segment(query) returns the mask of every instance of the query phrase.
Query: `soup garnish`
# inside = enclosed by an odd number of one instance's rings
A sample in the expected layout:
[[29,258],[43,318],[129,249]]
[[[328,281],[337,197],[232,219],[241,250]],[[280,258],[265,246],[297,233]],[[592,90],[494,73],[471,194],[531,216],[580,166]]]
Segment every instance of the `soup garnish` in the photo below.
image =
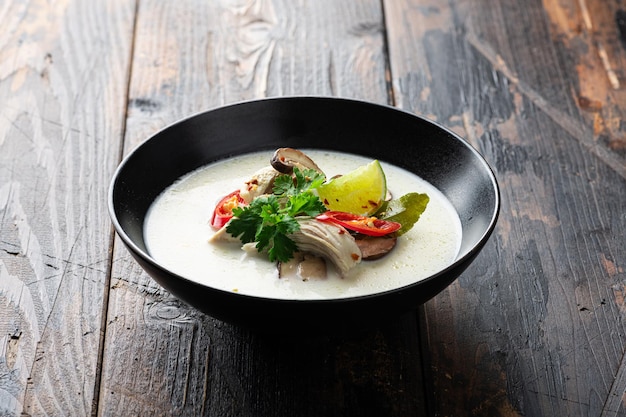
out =
[[341,274],[347,273],[362,260],[377,259],[389,253],[395,246],[397,238],[412,228],[426,208],[430,198],[427,194],[410,192],[394,200],[388,191],[385,176],[380,163],[375,160],[344,175],[328,179],[314,161],[301,151],[289,148],[280,148],[274,153],[269,165],[259,170],[238,189],[219,200],[212,215],[211,224],[217,231],[210,241],[215,243],[226,240],[239,239],[243,245],[254,245],[257,251],[266,253],[269,260],[278,262],[280,276],[294,273],[304,279],[326,276],[326,260],[331,261]]

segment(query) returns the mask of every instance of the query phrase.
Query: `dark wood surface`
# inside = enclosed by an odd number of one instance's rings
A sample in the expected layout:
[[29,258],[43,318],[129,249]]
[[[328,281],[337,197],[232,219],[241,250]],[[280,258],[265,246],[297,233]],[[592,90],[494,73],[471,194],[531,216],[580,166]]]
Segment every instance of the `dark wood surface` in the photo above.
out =
[[[626,416],[626,271],[626,3],[620,0],[328,0],[304,1],[270,0],[60,0],[0,1],[0,402],[0,416],[143,415],[192,416]],[[350,97],[393,105],[433,119],[465,137],[485,156],[497,175],[502,191],[502,211],[495,233],[474,264],[451,286],[415,312],[358,335],[339,337],[272,338],[248,332],[199,313],[176,300],[144,274],[113,234],[106,207],[108,181],[123,155],[161,127],[187,115],[233,102],[260,97],[303,94]]]

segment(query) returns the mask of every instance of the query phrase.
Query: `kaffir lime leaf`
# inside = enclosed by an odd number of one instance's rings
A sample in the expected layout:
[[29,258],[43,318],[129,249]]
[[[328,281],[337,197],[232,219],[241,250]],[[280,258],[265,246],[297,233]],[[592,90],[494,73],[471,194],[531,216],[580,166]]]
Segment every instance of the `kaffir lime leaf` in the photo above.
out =
[[378,160],[375,160],[370,163],[359,167],[352,171],[339,177],[333,179],[323,184],[317,188],[319,197],[329,210],[346,212],[366,216],[368,216],[376,212],[384,200],[387,194],[386,179],[384,172]]

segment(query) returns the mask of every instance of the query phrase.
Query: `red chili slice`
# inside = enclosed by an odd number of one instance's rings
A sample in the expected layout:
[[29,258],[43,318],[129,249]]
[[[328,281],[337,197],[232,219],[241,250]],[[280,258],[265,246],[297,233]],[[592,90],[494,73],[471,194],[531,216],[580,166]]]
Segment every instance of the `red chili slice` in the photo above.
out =
[[211,219],[211,223],[212,227],[218,229],[224,226],[233,216],[232,210],[236,207],[245,205],[245,202],[241,196],[239,190],[237,190],[229,194],[221,199],[216,206]]
[[342,226],[350,230],[369,236],[383,236],[394,232],[400,229],[402,225],[396,222],[383,220],[373,217],[361,216],[349,213],[336,211],[328,211],[317,216],[316,219],[320,221],[334,223]]

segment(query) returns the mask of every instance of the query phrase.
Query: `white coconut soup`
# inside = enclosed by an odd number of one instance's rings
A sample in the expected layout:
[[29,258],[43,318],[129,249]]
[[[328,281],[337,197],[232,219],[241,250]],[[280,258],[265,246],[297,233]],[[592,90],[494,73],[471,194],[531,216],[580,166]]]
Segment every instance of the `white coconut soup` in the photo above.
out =
[[[246,155],[208,165],[185,176],[165,190],[152,205],[145,221],[144,236],[148,251],[157,262],[171,271],[201,284],[228,291],[257,296],[284,299],[322,299],[360,296],[398,288],[417,281],[444,269],[456,258],[461,242],[461,223],[455,210],[443,195],[433,186],[406,170],[381,162],[386,175],[388,188],[395,198],[410,192],[428,193],[430,201],[420,219],[409,232],[399,237],[395,249],[379,260],[361,262],[344,277],[339,277],[329,265],[328,278],[304,281],[299,277],[279,278],[276,266],[263,255],[244,251],[238,243],[209,243],[208,239],[215,232],[209,223],[215,204],[225,195],[237,189],[260,168],[269,164],[272,152]],[[333,152],[305,150],[328,177],[348,172],[372,161],[366,158]]]

